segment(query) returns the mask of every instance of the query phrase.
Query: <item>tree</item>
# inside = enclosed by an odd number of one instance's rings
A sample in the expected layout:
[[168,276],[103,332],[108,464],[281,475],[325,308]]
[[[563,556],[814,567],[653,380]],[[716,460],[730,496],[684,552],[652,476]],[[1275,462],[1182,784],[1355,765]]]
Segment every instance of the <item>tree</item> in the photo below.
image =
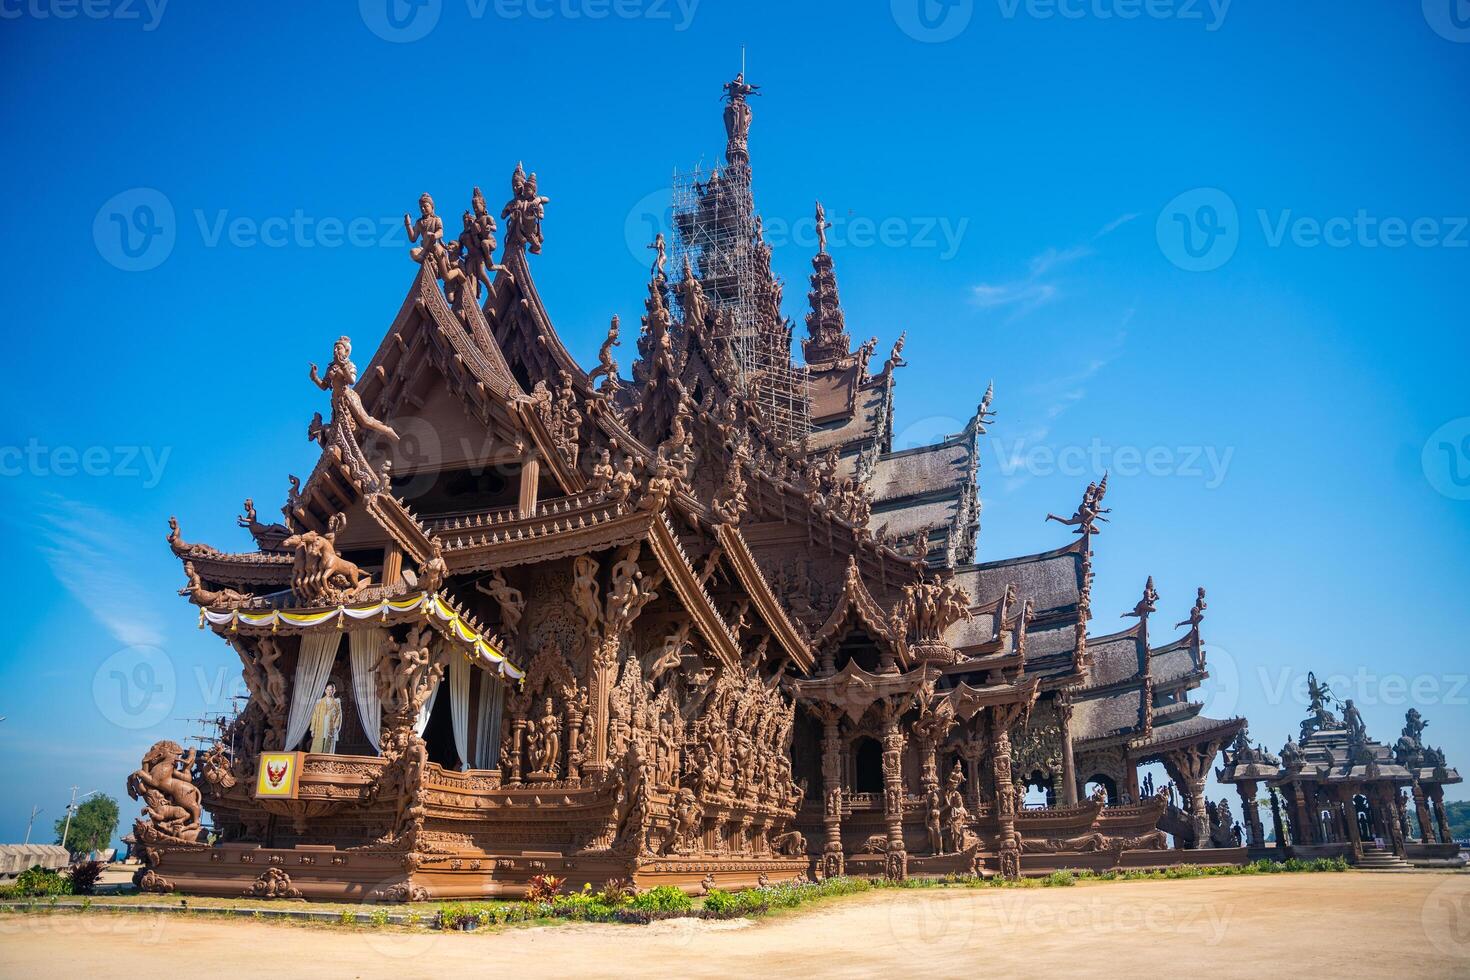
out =
[[[105,795],[97,795],[78,805],[71,820],[69,832],[66,831],[67,823],[65,816],[55,822],[56,843],[65,845],[73,853],[104,849],[109,846],[118,825],[119,811],[117,800]],[[66,841],[61,838],[65,831],[68,835]]]

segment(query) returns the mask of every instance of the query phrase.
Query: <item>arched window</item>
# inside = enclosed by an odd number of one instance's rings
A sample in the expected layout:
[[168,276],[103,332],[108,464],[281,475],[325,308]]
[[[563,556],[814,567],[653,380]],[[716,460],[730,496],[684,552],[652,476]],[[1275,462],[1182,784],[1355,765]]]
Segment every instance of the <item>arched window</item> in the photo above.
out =
[[1090,798],[1100,786],[1106,793],[1108,805],[1115,805],[1119,802],[1116,782],[1109,776],[1099,773],[1089,777],[1084,786],[1084,794]]

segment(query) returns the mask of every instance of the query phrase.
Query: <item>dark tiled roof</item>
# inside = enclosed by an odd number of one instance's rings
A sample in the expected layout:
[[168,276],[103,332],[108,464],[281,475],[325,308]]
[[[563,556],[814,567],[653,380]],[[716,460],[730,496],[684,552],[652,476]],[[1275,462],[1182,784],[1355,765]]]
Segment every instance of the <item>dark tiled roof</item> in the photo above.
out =
[[955,575],[959,584],[967,590],[977,604],[989,604],[1000,597],[1008,584],[1015,583],[1019,596],[1033,600],[1033,613],[1039,617],[1055,611],[1075,609],[1080,598],[1082,585],[1082,558],[1075,544],[1052,552],[979,564],[960,568]]
[[1079,700],[1075,703],[1071,729],[1075,743],[1135,731],[1142,725],[1144,704],[1141,689],[1128,689],[1106,696]]

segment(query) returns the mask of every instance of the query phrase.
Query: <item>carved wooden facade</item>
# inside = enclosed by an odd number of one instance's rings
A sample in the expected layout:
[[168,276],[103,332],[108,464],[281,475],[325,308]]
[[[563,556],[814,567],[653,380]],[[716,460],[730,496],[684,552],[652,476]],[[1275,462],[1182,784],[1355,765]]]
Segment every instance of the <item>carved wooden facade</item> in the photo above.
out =
[[[242,516],[257,550],[232,554],[169,534],[200,616],[239,656],[251,701],[203,758],[159,742],[129,786],[147,807],[135,830],[149,889],[397,900],[520,892],[534,874],[725,888],[797,876],[1042,872],[1057,868],[1170,863],[1158,828],[1163,799],[1078,800],[1071,695],[1088,687],[1091,551],[1107,483],[1092,489],[1072,520],[1078,542],[1044,554],[975,565],[978,439],[991,419],[989,391],[965,431],[921,450],[892,451],[891,408],[903,339],[878,373],[869,373],[874,341],[854,351],[838,304],[833,257],[818,252],[809,320],[814,432],[780,443],[734,382],[712,294],[687,262],[674,283],[657,259],[634,344],[614,321],[595,370],[585,371],[565,349],[536,287],[528,256],[541,252],[546,204],[533,175],[516,167],[500,264],[494,261],[496,224],[476,188],[460,239],[448,238],[427,194],[409,226],[417,275],[370,361],[359,372],[342,337],[326,374],[309,376],[332,399],[308,428],[321,453],[305,481],[292,476],[279,526]],[[260,759],[301,749],[301,713],[327,678],[346,696],[339,754],[304,754],[289,796],[261,793]],[[748,165],[749,85],[727,87],[728,154]],[[1027,811],[1019,799],[1033,771],[1052,781],[1057,806]],[[770,330],[782,330],[778,283],[764,283]],[[625,378],[612,351],[637,349]],[[206,812],[218,842],[202,842]]]

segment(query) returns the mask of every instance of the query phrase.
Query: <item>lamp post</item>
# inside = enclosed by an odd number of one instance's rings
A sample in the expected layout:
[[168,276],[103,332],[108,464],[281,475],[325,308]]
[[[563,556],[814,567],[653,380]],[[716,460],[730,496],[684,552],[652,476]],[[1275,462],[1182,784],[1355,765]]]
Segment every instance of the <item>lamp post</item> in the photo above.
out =
[[[67,842],[69,834],[69,827],[79,802],[77,794],[79,787],[73,785],[72,790],[72,798],[67,807],[67,817],[63,833],[62,846],[67,848]],[[84,801],[88,797],[95,794],[98,791],[89,791],[81,796],[80,800]]]

